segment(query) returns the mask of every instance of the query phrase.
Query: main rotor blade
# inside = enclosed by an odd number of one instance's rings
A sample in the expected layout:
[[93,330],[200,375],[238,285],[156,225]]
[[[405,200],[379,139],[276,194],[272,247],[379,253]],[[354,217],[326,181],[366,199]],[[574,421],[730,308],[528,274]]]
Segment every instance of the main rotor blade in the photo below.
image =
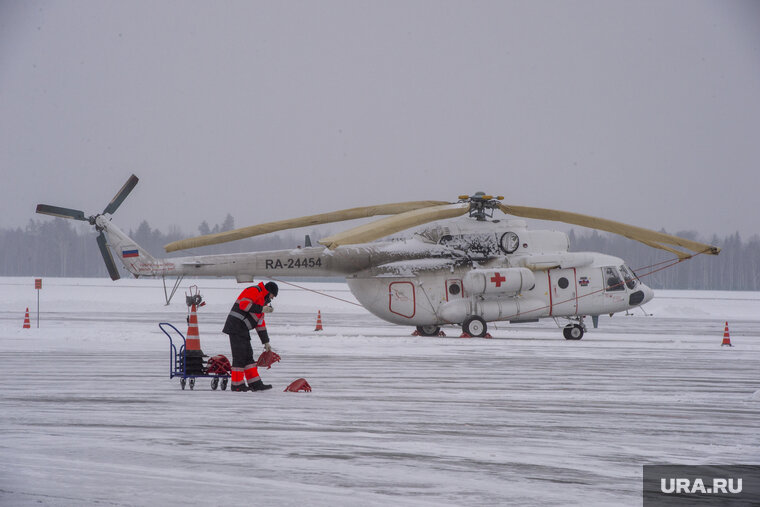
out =
[[332,250],[343,245],[369,242],[409,228],[437,220],[456,217],[466,214],[470,209],[470,203],[463,203],[439,205],[413,210],[357,227],[331,236],[318,241]]
[[562,222],[614,233],[645,244],[652,247],[668,251],[675,254],[682,259],[688,258],[693,255],[665,246],[669,245],[681,247],[696,253],[704,253],[716,255],[720,252],[720,248],[671,235],[606,219],[570,212],[539,208],[499,204],[500,208],[504,213],[520,217]]
[[42,214],[85,221],[88,220],[83,211],[73,209],[54,206],[43,204],[38,204],[36,208],[36,212]]
[[104,210],[103,213],[113,214],[118,208],[133,189],[136,185],[140,179],[135,175],[133,173],[127,181],[114,197]]
[[110,250],[107,245],[105,234],[101,231],[97,238],[97,242],[101,252],[101,254],[106,265],[109,274],[112,280],[117,280],[121,277],[116,266]]
[[320,214],[285,220],[250,226],[229,231],[190,238],[169,243],[164,248],[168,252],[228,242],[287,229],[323,224],[381,215],[397,214],[417,209],[440,205],[448,203],[437,201],[413,201],[407,202],[353,208]]

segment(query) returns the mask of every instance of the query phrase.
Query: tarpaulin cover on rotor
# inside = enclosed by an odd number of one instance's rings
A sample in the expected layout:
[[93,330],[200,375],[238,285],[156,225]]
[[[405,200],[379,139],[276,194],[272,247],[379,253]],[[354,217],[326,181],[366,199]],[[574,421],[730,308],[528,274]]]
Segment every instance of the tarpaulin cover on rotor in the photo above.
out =
[[469,203],[458,203],[456,204],[443,204],[415,209],[366,224],[333,235],[318,241],[332,250],[341,245],[369,242],[431,221],[456,217],[467,213],[470,208]]
[[272,364],[281,360],[281,358],[278,354],[273,351],[264,351],[260,356],[257,361],[256,366],[266,366],[269,370]]
[[716,255],[720,252],[720,248],[679,237],[634,226],[606,219],[575,213],[549,209],[499,204],[499,208],[506,214],[527,218],[562,222],[605,231],[617,234],[640,242],[652,247],[668,251],[683,259],[689,258],[693,256],[665,245],[671,245],[681,247],[697,253]]
[[381,215],[390,214],[395,215],[420,208],[424,208],[447,203],[439,201],[414,201],[371,206],[367,206],[284,220],[251,226],[236,229],[177,241],[167,244],[164,249],[169,252],[232,241],[287,229],[296,228]]

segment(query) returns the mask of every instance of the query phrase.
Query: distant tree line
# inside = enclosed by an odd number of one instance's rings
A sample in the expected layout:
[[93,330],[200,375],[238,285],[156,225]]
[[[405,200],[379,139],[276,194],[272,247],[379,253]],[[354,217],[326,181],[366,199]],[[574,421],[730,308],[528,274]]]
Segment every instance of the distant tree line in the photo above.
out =
[[[678,236],[719,246],[722,250],[719,256],[701,255],[664,269],[674,257],[670,253],[648,247],[640,243],[615,235],[596,232],[577,232],[573,230],[569,232],[571,250],[601,252],[622,258],[652,288],[683,289],[741,290],[753,291],[760,290],[760,236],[756,235],[744,242],[738,232],[724,238],[714,236],[709,239],[701,238],[694,232],[677,232]],[[30,220],[25,228],[0,229],[0,276],[104,277],[108,275],[96,243],[97,234],[88,224],[58,218],[51,220]],[[143,221],[136,230],[128,232],[129,236],[154,256],[167,257],[294,248],[304,244],[304,234],[292,232],[274,234],[186,251],[166,254],[163,248],[166,244],[186,237],[178,227],[171,227],[166,235]],[[212,227],[204,220],[198,228],[199,235],[234,230],[234,219],[229,213],[223,222]],[[316,229],[309,232],[314,241],[327,234]],[[123,270],[121,276],[131,276]]]

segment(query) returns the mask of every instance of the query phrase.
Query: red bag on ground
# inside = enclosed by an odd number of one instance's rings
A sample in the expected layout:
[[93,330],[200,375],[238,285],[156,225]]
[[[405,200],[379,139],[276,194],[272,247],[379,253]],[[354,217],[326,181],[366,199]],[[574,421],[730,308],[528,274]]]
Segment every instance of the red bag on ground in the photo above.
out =
[[269,370],[272,364],[281,360],[281,358],[278,354],[273,351],[264,351],[260,356],[257,361],[256,366],[266,366]]
[[208,359],[207,364],[207,373],[221,375],[230,374],[231,370],[231,365],[228,359],[223,355],[217,355]]
[[291,383],[283,392],[300,392],[298,391],[310,392],[312,391],[311,387],[308,383],[304,378],[300,378]]

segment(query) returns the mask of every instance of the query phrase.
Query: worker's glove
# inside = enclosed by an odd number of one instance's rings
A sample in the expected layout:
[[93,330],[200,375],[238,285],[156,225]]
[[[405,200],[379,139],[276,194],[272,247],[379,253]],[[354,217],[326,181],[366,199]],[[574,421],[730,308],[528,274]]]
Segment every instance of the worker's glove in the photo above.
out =
[[264,344],[265,351],[267,352],[271,352],[271,346],[268,342]]
[[271,313],[273,312],[273,308],[271,305],[267,305],[262,308],[262,312],[265,313]]

